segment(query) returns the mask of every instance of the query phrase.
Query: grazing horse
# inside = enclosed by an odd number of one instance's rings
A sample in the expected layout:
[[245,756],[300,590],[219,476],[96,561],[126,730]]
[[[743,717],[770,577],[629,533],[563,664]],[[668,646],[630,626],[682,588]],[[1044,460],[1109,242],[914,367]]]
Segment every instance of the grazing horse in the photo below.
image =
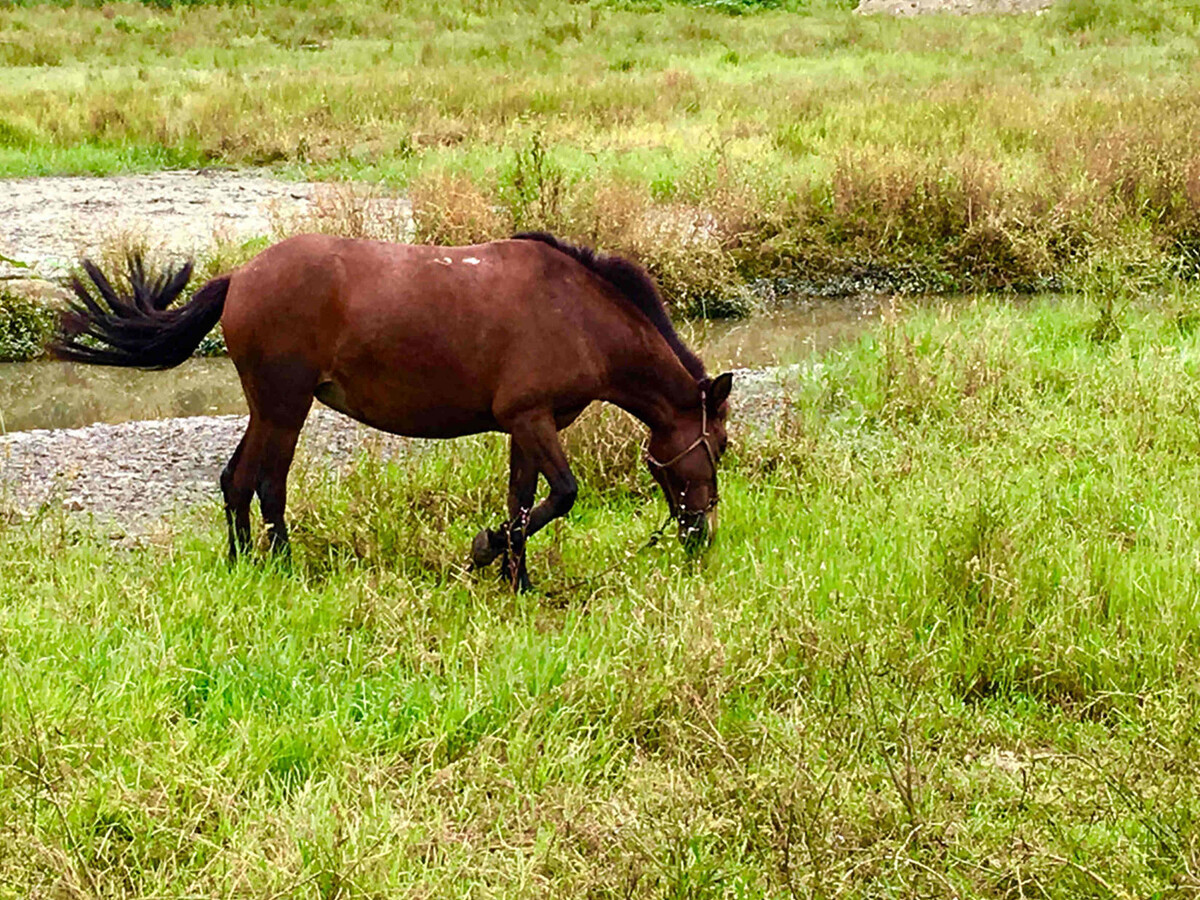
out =
[[[183,305],[171,307],[190,279],[191,267],[149,279],[139,258],[129,260],[130,294],[120,293],[93,263],[83,262],[96,294],[76,278],[74,301],[50,350],[62,360],[162,370],[183,363],[219,320],[251,413],[247,430],[221,476],[232,559],[249,546],[251,497],[257,493],[273,550],[284,550],[286,482],[296,443],[314,398],[363,423],[397,435],[443,439],[492,430],[511,435],[507,521],[477,534],[470,554],[475,568],[505,556],[503,573],[517,590],[529,588],[524,549],[528,538],[571,509],[578,489],[558,436],[593,401],[612,402],[649,426],[646,462],[664,492],[684,545],[703,546],[715,528],[718,462],[727,444],[725,426],[732,375],[709,378],[700,359],[679,340],[651,276],[633,262],[571,245],[543,233],[525,233],[503,241],[464,247],[406,245],[319,235],[300,235],[273,245],[233,272],[208,281]],[[539,473],[549,483],[549,495],[534,506]]]

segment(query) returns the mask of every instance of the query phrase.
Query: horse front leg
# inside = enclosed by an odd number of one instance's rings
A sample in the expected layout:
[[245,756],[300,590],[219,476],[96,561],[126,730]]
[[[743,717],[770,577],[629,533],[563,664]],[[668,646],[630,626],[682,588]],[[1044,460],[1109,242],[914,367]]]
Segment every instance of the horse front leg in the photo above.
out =
[[[505,554],[506,558],[502,573],[515,590],[528,590],[531,586],[526,569],[525,550],[527,540],[556,518],[566,515],[574,504],[578,490],[558,437],[556,423],[552,416],[534,414],[512,420],[509,430],[512,436],[509,506],[510,519],[499,531],[485,530],[476,538],[473,556],[477,565],[488,565],[497,555]],[[546,499],[532,509],[538,472],[545,477],[551,488]]]
[[[472,545],[471,560],[473,570],[485,568],[498,557],[503,556],[504,562],[501,568],[501,577],[517,583],[524,572],[524,553],[517,555],[520,570],[511,578],[509,570],[514,557],[513,550],[514,536],[519,549],[523,550],[527,519],[532,508],[537,486],[538,471],[522,451],[516,440],[510,442],[510,459],[509,482],[507,505],[509,518],[495,529],[485,528],[478,533]],[[528,578],[526,573],[523,580],[528,584]]]

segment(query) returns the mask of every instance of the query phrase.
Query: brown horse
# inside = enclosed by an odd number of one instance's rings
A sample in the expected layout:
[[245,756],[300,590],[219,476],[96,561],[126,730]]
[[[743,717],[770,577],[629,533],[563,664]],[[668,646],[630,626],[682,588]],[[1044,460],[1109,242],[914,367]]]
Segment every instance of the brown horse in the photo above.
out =
[[[297,236],[272,246],[238,269],[208,282],[185,305],[170,307],[189,281],[190,266],[156,279],[147,278],[140,260],[129,261],[130,294],[120,294],[94,264],[83,262],[97,295],[75,280],[77,299],[63,319],[63,335],[50,348],[60,359],[162,370],[184,362],[219,320],[250,409],[249,427],[221,476],[232,558],[250,545],[250,501],[256,491],[273,549],[286,549],[286,481],[298,437],[314,398],[368,425],[400,435],[442,439],[498,429],[511,435],[508,521],[478,534],[471,552],[475,568],[505,555],[504,573],[517,589],[526,589],[525,540],[570,509],[578,491],[558,436],[594,400],[612,402],[650,427],[647,463],[666,496],[684,544],[703,545],[715,526],[718,462],[726,446],[725,422],[732,375],[709,379],[701,362],[677,337],[653,280],[637,264],[562,242],[547,234],[529,233],[507,240],[466,247],[412,246],[318,235]],[[549,496],[534,507],[539,473],[549,482]]]

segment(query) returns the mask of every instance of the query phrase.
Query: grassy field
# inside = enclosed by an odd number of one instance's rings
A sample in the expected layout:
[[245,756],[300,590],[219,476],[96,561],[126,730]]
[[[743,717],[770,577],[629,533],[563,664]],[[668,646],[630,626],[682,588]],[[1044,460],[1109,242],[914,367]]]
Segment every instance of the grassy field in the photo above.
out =
[[[536,539],[530,567],[539,591],[519,597],[462,567],[472,535],[502,509],[505,449],[498,437],[457,441],[400,468],[365,458],[344,472],[296,472],[293,565],[226,564],[217,501],[130,542],[48,510],[29,523],[0,514],[0,897],[486,898],[1195,897],[1200,891],[1200,295],[1193,284],[1200,258],[1196,6],[1158,1],[1068,0],[1041,17],[899,21],[853,17],[836,1],[767,10],[673,4],[450,1],[433,5],[346,2],[185,7],[36,5],[0,9],[0,173],[112,172],[187,165],[272,165],[285,175],[381,182],[410,192],[422,240],[463,241],[541,225],[648,261],[680,311],[737,311],[748,277],[819,286],[1077,288],[1074,294],[902,306],[862,337],[805,362],[774,428],[737,433],[722,482],[722,533],[700,564],[670,546],[629,557],[664,514],[627,421],[612,414],[581,422],[571,450],[583,491],[570,518]],[[45,320],[16,306],[0,329],[18,343]],[[246,249],[223,247],[204,267],[234,263]]]
[[663,512],[624,419],[588,421],[572,446],[584,490],[568,523],[537,539],[532,569],[541,591],[519,597],[461,568],[471,536],[501,509],[504,449],[498,438],[460,441],[402,470],[365,459],[339,477],[309,469],[294,492],[296,557],[290,571],[254,563],[226,568],[217,502],[127,548],[57,516],[0,526],[0,897],[1192,897],[1200,890],[1200,771],[1195,763],[1200,686],[1200,343],[1195,294],[1169,294],[1105,307],[1084,299],[1033,298],[1020,306],[988,300],[913,311],[803,366],[787,415],[773,431],[738,435],[723,484],[722,532],[707,559],[693,566],[674,548],[652,550],[602,574],[647,535]]
[[712,312],[746,305],[737,286],[756,275],[921,291],[1082,285],[1121,272],[1156,282],[1196,274],[1200,261],[1200,164],[1196,162],[1198,6],[1161,0],[1064,0],[1043,16],[904,19],[852,16],[849,2],[822,0],[737,16],[759,4],[481,2],[477,0],[410,4],[315,2],[183,6],[167,9],[120,2],[97,8],[43,4],[0,11],[0,174],[118,171],[213,164],[268,165],[299,175],[381,181],[412,192],[422,239],[461,243],[538,225],[640,256],[654,268],[679,308]]

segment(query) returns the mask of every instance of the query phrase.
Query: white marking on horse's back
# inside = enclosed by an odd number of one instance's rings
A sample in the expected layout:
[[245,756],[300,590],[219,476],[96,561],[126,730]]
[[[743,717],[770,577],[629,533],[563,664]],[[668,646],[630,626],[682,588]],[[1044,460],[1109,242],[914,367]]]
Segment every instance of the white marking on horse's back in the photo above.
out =
[[477,265],[482,261],[477,258],[473,257],[467,257],[462,260],[465,264],[472,265]]
[[452,264],[453,260],[449,257],[442,258],[436,258],[434,261],[435,263],[448,266]]

